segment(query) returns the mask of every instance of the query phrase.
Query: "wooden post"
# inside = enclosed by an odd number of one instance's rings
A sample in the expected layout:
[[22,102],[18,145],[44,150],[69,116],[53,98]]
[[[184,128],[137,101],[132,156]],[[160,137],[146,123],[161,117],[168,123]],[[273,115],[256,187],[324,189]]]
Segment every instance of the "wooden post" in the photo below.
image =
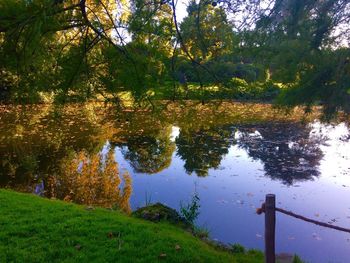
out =
[[273,194],[268,194],[266,195],[265,206],[265,263],[275,263],[275,229],[276,220],[275,199],[275,195]]

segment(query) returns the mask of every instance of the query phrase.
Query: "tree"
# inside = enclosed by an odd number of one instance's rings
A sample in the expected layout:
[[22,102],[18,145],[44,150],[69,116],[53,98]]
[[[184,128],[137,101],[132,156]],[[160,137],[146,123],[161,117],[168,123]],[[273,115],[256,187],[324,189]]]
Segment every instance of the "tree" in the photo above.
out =
[[[156,43],[151,48],[141,41],[129,43],[126,38],[132,32],[136,14],[131,14],[131,7],[128,1],[106,0],[72,0],[59,2],[46,0],[26,1],[15,1],[6,0],[1,2],[0,31],[1,50],[0,48],[1,71],[8,75],[13,75],[12,92],[17,97],[27,99],[39,91],[48,90],[60,94],[63,100],[67,94],[73,93],[85,98],[98,93],[103,95],[127,89],[132,91],[137,95],[144,92],[153,82],[149,80],[149,76],[155,79],[161,67],[158,62],[158,55],[148,59],[147,54],[155,51]],[[156,10],[161,9],[163,13],[157,17],[167,13],[169,18],[169,6],[167,9],[161,5],[151,2]],[[161,28],[170,21],[166,19],[160,21],[156,28]],[[165,40],[165,29],[159,33],[159,39]],[[148,29],[157,30],[153,23]],[[115,61],[119,62],[120,66],[116,68]],[[125,29],[129,30],[125,36]]]
[[[83,99],[92,98],[98,93],[108,99],[116,99],[119,91],[129,91],[136,98],[148,98],[147,91],[151,88],[162,85],[165,80],[171,76],[175,77],[176,57],[182,49],[181,55],[192,66],[195,77],[203,89],[203,76],[207,77],[207,81],[225,85],[235,60],[268,71],[272,81],[283,83],[287,88],[280,98],[280,102],[291,106],[303,104],[309,108],[315,104],[323,104],[325,113],[329,115],[338,111],[350,112],[349,99],[349,44],[350,2],[346,0],[305,1],[297,0],[273,0],[261,1],[253,0],[189,1],[188,15],[179,27],[176,14],[176,1],[146,0],[67,0],[63,1],[49,0],[18,1],[2,0],[0,6],[0,94],[5,99],[9,97],[28,102],[37,100],[39,92],[48,91],[56,94],[56,100],[64,102],[67,96]],[[258,78],[248,77],[254,81]],[[220,75],[226,76],[221,80]]]
[[307,109],[316,103],[323,104],[324,113],[328,116],[340,110],[350,112],[349,102],[350,97],[348,84],[350,68],[349,30],[344,29],[344,25],[350,22],[350,1],[338,1],[334,0],[320,1],[274,1],[272,7],[265,15],[261,15],[257,20],[255,29],[245,34],[243,45],[263,61],[270,71],[272,80],[285,83],[289,86],[278,100],[281,104],[293,106],[298,105],[306,105]]
[[232,52],[234,44],[234,37],[232,27],[229,23],[224,10],[220,7],[214,8],[213,6],[202,0],[198,3],[192,0],[187,7],[188,16],[184,18],[184,19],[180,26],[183,43],[186,47],[193,58],[201,62],[205,62],[209,59],[216,59],[221,56],[226,54]]

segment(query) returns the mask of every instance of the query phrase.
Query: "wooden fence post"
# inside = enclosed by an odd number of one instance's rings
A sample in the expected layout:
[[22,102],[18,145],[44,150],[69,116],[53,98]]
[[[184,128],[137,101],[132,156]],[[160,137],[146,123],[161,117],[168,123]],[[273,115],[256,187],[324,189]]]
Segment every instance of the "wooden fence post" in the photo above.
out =
[[275,195],[273,194],[268,194],[266,195],[265,206],[265,263],[275,263],[275,229],[276,220],[275,199]]

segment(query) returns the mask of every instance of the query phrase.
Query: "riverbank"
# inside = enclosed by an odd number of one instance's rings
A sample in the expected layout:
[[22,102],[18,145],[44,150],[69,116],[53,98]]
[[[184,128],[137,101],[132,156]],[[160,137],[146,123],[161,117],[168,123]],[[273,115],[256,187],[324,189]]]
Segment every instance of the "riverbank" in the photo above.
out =
[[29,194],[24,194],[0,189],[0,262],[117,262],[228,262],[263,262],[263,256],[261,252],[252,251],[242,254],[235,254],[220,250],[196,238],[186,231],[165,222],[154,223],[131,217],[116,211],[99,208],[94,208],[77,205],[56,200],[45,199]]

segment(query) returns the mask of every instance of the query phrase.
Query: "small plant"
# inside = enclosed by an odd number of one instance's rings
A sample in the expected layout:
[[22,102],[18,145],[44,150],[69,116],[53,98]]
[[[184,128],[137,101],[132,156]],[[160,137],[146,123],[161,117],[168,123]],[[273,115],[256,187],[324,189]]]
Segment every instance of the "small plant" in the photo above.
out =
[[232,243],[231,251],[232,249],[232,253],[237,254],[244,254],[245,252],[245,248],[241,245],[237,243],[233,244]]
[[303,263],[303,262],[298,255],[294,255],[293,260],[292,262],[295,263]]
[[207,228],[201,227],[193,226],[193,235],[201,239],[204,239],[209,237],[209,230]]
[[192,199],[190,203],[186,205],[182,205],[184,204],[180,203],[180,212],[182,216],[189,224],[194,225],[194,222],[197,218],[199,214],[200,205],[199,203],[200,199],[197,193],[195,191],[195,193],[192,197]]
[[149,196],[146,190],[145,195],[145,205],[146,207],[151,205],[152,203],[151,198],[152,200],[152,194],[149,194]]

